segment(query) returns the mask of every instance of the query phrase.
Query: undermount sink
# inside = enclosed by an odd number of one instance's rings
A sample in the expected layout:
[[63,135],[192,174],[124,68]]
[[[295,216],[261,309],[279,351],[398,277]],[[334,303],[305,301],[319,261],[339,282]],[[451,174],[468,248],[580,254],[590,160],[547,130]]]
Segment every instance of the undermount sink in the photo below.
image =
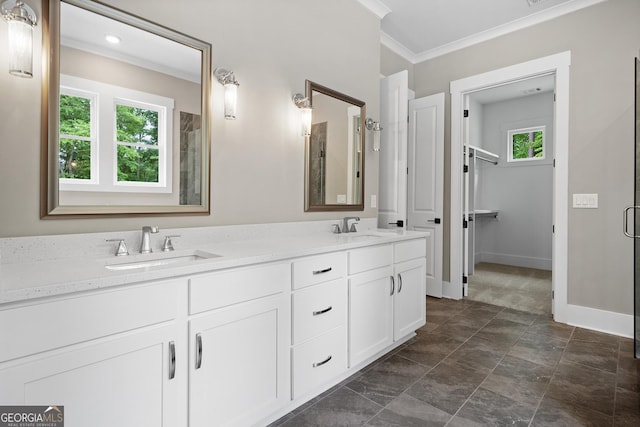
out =
[[105,269],[118,271],[127,270],[140,270],[169,265],[180,264],[186,264],[212,258],[221,257],[219,255],[197,250],[195,251],[182,251],[179,253],[164,253],[135,256],[140,258],[135,261],[121,260],[105,265]]
[[363,240],[376,239],[382,237],[382,236],[370,234],[357,234],[353,233],[355,234],[350,234],[346,236],[348,239],[357,241],[358,240]]

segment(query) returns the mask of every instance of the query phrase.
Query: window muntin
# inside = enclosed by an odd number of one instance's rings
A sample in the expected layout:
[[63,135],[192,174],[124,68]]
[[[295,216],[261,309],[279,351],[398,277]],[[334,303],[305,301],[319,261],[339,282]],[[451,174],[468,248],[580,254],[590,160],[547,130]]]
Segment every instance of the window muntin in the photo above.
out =
[[508,147],[508,162],[530,161],[541,160],[545,159],[545,126],[538,126],[529,128],[517,129],[508,131],[508,137],[507,141]]

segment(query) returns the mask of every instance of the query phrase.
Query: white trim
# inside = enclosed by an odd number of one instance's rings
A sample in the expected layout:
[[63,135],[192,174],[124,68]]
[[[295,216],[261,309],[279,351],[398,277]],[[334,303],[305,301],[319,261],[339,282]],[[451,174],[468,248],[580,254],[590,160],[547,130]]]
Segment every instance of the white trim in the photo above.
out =
[[633,315],[608,311],[582,306],[567,304],[567,314],[566,323],[575,326],[607,333],[629,338],[633,338],[634,334],[634,322]]
[[485,262],[510,265],[515,266],[543,270],[552,270],[552,259],[544,258],[501,253],[485,252],[477,252],[475,255],[475,262]]
[[382,20],[387,14],[391,12],[391,9],[387,5],[383,3],[379,0],[359,0],[357,1],[370,11],[375,14],[378,18]]
[[443,293],[458,299],[462,297],[462,211],[463,195],[462,180],[463,146],[463,107],[466,94],[507,83],[550,73],[555,73],[556,83],[556,98],[554,116],[554,157],[556,164],[554,171],[553,220],[555,231],[553,238],[553,288],[556,294],[553,304],[554,320],[567,323],[568,241],[568,152],[569,120],[569,68],[571,61],[571,51],[560,53],[480,74],[451,82],[451,154],[450,177],[451,181],[450,236],[450,289],[443,289]]
[[446,44],[438,47],[417,53],[415,53],[382,31],[381,32],[381,43],[413,64],[416,64],[440,56],[480,43],[551,20],[556,18],[602,2],[607,0],[571,0],[504,24]]

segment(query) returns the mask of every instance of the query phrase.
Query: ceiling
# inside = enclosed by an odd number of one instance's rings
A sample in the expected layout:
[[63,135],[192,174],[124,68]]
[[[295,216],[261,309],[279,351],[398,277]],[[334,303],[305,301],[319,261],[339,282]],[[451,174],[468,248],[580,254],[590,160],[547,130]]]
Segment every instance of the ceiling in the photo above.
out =
[[358,0],[381,18],[381,42],[411,62],[416,63],[483,41],[572,12],[605,0]]

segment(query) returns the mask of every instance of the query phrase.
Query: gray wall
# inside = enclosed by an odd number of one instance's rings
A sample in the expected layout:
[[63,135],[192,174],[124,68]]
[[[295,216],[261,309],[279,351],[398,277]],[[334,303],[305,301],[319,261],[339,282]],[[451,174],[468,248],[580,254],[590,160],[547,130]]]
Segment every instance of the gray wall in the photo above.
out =
[[[9,76],[6,37],[0,38],[0,142],[2,149],[0,157],[0,237],[139,229],[141,225],[151,223],[163,228],[331,219],[342,217],[345,213],[304,213],[304,138],[300,136],[299,113],[291,100],[292,93],[304,92],[306,78],[367,102],[368,116],[378,117],[380,49],[379,44],[379,19],[354,0],[296,0],[184,1],[177,6],[176,1],[160,0],[153,2],[138,0],[104,0],[109,4],[212,44],[212,66],[233,69],[240,83],[237,121],[223,120],[223,87],[213,82],[212,165],[211,179],[212,215],[203,216],[100,219],[39,220],[40,154],[41,38],[42,24],[35,30],[34,79],[22,79]],[[356,213],[365,218],[376,217],[377,211],[368,207],[371,194],[377,194],[378,155],[370,151],[366,151],[365,184],[366,211]],[[30,5],[42,16],[39,2],[31,0]],[[6,34],[6,22],[0,19],[0,33]]]
[[[476,262],[484,261],[551,270],[552,248],[552,217],[553,171],[552,166],[553,140],[553,92],[483,105],[482,148],[501,156],[497,166],[477,160],[476,209],[498,209],[498,219],[480,218],[475,223]],[[535,126],[545,126],[545,159],[528,161],[508,162],[507,143],[508,130],[520,129]],[[475,121],[475,112],[470,116]]]
[[[600,208],[596,210],[572,210],[570,200],[565,208],[569,210],[568,251],[568,303],[628,314],[633,312],[633,244],[621,232],[622,208],[633,203],[634,103],[634,81],[633,62],[640,46],[640,0],[613,0],[598,4],[544,23],[415,65],[414,70],[414,87],[417,97],[443,92],[447,93],[445,109],[450,107],[449,85],[451,81],[548,55],[570,50],[572,62],[570,70],[569,193],[599,193]],[[445,130],[445,218],[449,217],[450,116],[447,111]],[[448,281],[449,263],[449,230],[445,226],[444,241],[444,276]]]

